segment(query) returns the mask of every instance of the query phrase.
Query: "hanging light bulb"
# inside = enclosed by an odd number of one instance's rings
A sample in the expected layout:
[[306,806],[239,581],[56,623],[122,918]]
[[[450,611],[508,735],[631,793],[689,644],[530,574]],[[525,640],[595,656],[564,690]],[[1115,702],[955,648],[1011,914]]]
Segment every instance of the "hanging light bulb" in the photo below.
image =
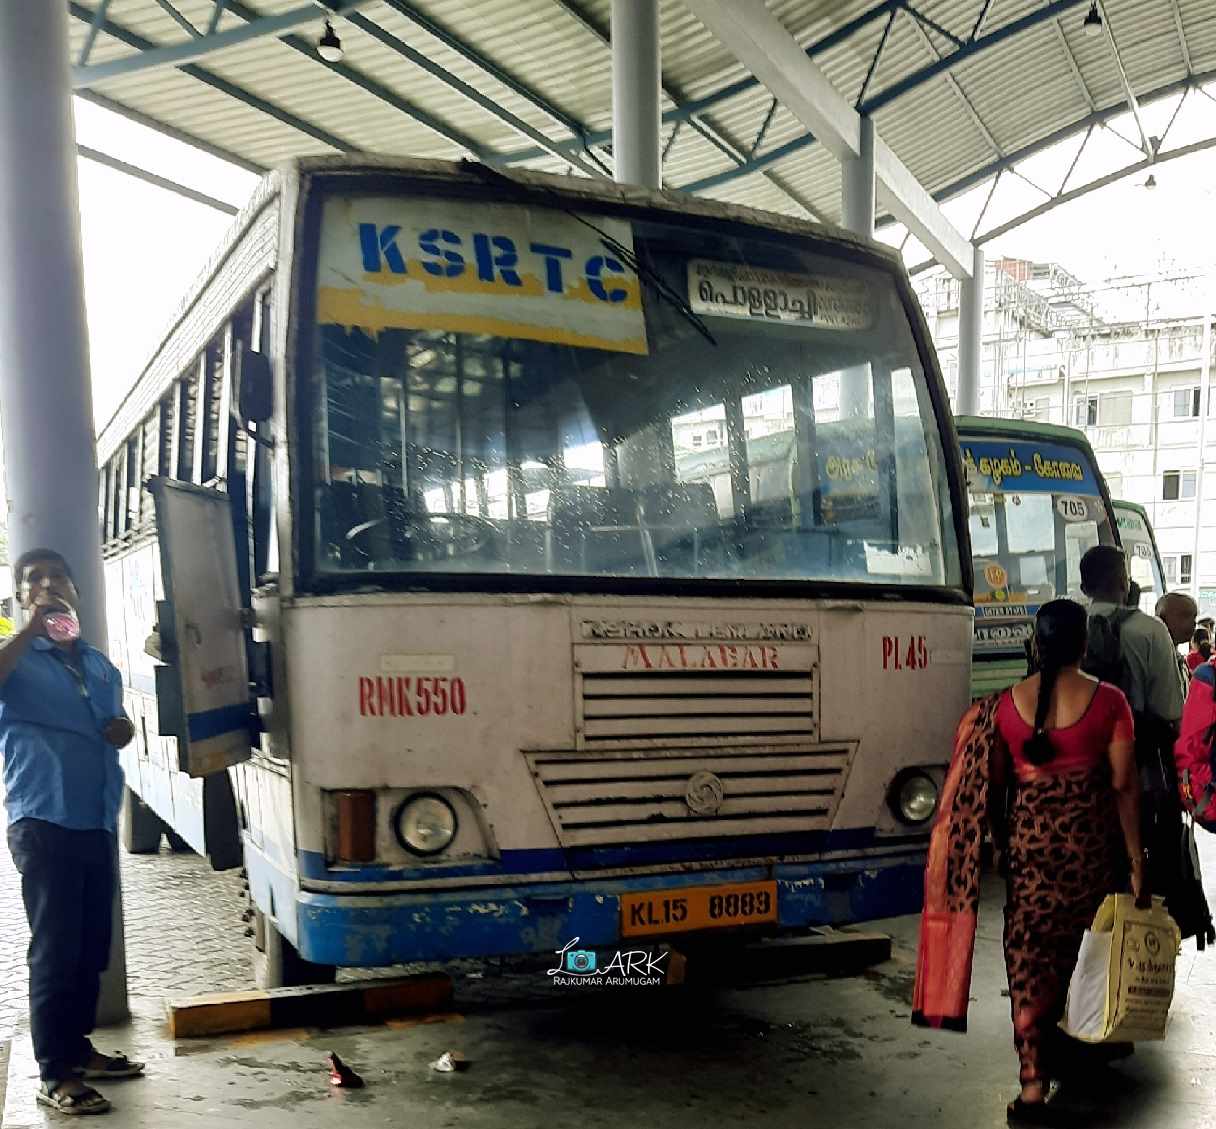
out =
[[1083,30],[1085,35],[1089,37],[1096,37],[1102,34],[1103,28],[1103,20],[1098,8],[1097,0],[1093,1],[1083,23]]
[[317,43],[317,52],[325,62],[336,63],[342,60],[344,53],[341,41],[328,20],[326,20],[324,33]]
[[1157,182],[1154,174],[1150,173],[1143,186],[1147,189],[1153,189],[1157,187]]

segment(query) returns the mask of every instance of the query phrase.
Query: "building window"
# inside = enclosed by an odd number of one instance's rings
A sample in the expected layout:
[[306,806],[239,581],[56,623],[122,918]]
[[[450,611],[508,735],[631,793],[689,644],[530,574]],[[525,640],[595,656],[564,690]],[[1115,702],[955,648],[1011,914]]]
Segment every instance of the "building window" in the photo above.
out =
[[1074,400],[1073,426],[1082,427],[1098,426],[1098,410],[1099,400],[1097,396],[1079,397]]
[[1201,389],[1197,387],[1176,389],[1172,392],[1173,404],[1173,418],[1195,418],[1200,415],[1201,401]]
[[703,444],[703,438],[702,434],[698,432],[694,432],[691,437],[692,447],[695,448],[701,448]]
[[1197,473],[1193,470],[1186,471],[1166,471],[1162,477],[1162,499],[1168,501],[1193,499],[1196,494],[1196,485]]
[[708,429],[705,434],[705,441],[707,445],[716,446],[718,442],[718,433],[716,429]]
[[1102,395],[1099,399],[1099,423],[1103,426],[1126,426],[1132,422],[1132,394],[1128,392],[1116,392]]
[[1192,581],[1192,564],[1193,558],[1191,554],[1165,556],[1162,561],[1165,582],[1167,587],[1180,586],[1189,586]]

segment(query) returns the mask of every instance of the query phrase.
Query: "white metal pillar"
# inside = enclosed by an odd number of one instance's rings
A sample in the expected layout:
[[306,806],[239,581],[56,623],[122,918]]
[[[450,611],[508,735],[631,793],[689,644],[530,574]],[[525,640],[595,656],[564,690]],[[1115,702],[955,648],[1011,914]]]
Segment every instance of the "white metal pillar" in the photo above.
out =
[[861,115],[859,125],[860,154],[856,156],[848,156],[842,159],[842,226],[848,230],[869,239],[874,237],[876,204],[875,137],[873,120],[867,115]]
[[[847,155],[841,158],[842,188],[842,227],[867,239],[873,239],[876,202],[875,136],[872,118],[862,115],[859,121],[859,155]],[[840,414],[843,419],[864,418],[869,410],[872,376],[869,364],[845,369],[840,375]]]
[[959,368],[956,410],[958,414],[978,414],[978,393],[983,360],[983,345],[985,257],[981,247],[973,246],[972,276],[960,280],[959,353]]
[[1211,385],[1212,325],[1213,316],[1205,311],[1203,321],[1201,367],[1201,385],[1195,505],[1194,542],[1192,561],[1192,594],[1198,604],[1200,594],[1202,517],[1205,493],[1205,473],[1207,430],[1207,422],[1210,411],[1209,401]]
[[[0,411],[8,492],[9,552],[15,556],[36,545],[54,548],[69,561],[82,597],[82,629],[99,648],[107,645],[99,523],[95,442],[85,314],[66,5],[48,0],[4,0],[0,5]],[[115,940],[99,1006],[99,1022],[118,1022],[128,1014],[120,895],[115,902]]]
[[611,27],[613,97],[613,151],[616,182],[635,184],[651,188],[661,188],[661,69],[658,0],[612,0]]

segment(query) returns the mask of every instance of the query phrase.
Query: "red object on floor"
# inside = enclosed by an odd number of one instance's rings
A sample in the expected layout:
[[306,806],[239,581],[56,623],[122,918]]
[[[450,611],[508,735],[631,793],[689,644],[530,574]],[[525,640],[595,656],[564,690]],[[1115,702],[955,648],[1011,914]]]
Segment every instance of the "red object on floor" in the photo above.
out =
[[336,1053],[330,1052],[328,1059],[331,1068],[330,1079],[331,1084],[337,1087],[354,1089],[363,1088],[364,1084],[363,1078],[345,1064]]

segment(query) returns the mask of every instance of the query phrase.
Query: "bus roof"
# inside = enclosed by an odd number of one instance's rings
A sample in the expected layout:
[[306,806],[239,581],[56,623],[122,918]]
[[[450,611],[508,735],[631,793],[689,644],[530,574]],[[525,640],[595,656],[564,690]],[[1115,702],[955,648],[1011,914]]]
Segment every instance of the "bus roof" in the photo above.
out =
[[1135,513],[1145,520],[1151,530],[1151,524],[1147,510],[1143,505],[1126,499],[1112,499],[1112,506],[1116,509],[1120,509],[1130,511]]
[[1048,440],[1065,443],[1081,447],[1092,457],[1092,448],[1086,435],[1081,430],[1060,425],[1023,420],[986,417],[955,415],[956,431],[961,435],[965,433],[986,436]]

